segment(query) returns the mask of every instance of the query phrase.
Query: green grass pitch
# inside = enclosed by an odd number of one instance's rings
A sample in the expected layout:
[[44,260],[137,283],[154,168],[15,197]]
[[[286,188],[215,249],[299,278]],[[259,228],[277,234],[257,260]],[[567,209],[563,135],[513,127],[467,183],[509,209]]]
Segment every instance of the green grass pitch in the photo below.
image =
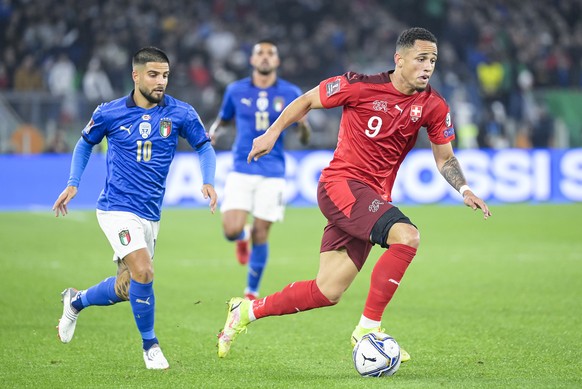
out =
[[[0,212],[0,383],[1,387],[70,388],[134,388],[143,387],[168,388],[368,388],[372,387],[441,388],[479,388],[582,387],[582,204],[558,205],[517,205],[492,206],[493,217],[488,220],[462,206],[429,206],[401,207],[421,231],[421,247],[382,321],[387,330],[412,356],[412,361],[402,365],[396,376],[378,379],[359,377],[352,365],[349,337],[362,311],[372,267],[381,251],[375,247],[364,269],[337,306],[283,317],[266,318],[250,325],[247,334],[239,336],[229,356],[221,361],[216,357],[215,336],[225,320],[227,299],[243,292],[246,270],[234,260],[234,247],[222,238],[220,214],[212,215],[206,210],[165,209],[155,259],[156,331],[171,368],[167,371],[147,371],[143,363],[140,338],[128,304],[89,308],[80,315],[74,340],[68,344],[61,344],[54,329],[61,314],[60,292],[66,287],[86,288],[113,274],[112,253],[92,211],[73,210],[67,217],[57,219],[49,212]],[[317,270],[319,242],[325,220],[316,208],[288,209],[285,222],[272,227],[270,258],[261,290],[263,295],[277,291],[292,281],[314,278]]]

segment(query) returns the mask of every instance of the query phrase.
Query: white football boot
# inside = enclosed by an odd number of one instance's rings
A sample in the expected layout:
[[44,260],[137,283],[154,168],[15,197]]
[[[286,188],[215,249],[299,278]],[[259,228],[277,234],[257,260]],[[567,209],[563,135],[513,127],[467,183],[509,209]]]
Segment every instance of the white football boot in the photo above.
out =
[[169,364],[163,354],[161,349],[158,344],[155,344],[146,351],[146,350],[143,351],[143,355],[147,370],[148,369],[169,369]]
[[63,343],[68,343],[72,340],[75,330],[78,316],[78,312],[71,304],[71,302],[77,293],[78,291],[73,288],[67,288],[61,293],[63,305],[63,313],[60,319],[57,327],[58,331],[58,335],[60,339]]

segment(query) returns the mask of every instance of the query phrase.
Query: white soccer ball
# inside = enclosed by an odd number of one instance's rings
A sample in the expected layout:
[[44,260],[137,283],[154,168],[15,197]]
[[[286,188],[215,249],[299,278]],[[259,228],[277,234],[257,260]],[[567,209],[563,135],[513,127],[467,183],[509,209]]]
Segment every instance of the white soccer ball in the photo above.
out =
[[394,338],[384,333],[376,332],[364,335],[356,345],[353,350],[353,357],[354,365],[359,374],[365,377],[372,377],[391,376],[397,372],[401,364],[400,347]]

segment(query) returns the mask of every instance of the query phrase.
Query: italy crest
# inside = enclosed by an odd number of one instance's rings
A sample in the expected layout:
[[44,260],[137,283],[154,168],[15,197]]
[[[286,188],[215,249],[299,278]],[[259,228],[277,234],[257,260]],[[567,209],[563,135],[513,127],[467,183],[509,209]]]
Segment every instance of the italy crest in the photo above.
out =
[[172,124],[171,120],[167,119],[161,119],[159,128],[160,134],[163,138],[167,138],[171,133],[172,129]]
[[276,112],[280,112],[283,110],[285,102],[284,98],[280,96],[276,96],[273,101],[274,109]]
[[125,229],[121,231],[120,230],[119,235],[120,241],[122,245],[127,246],[131,241],[131,237],[129,231],[130,230]]

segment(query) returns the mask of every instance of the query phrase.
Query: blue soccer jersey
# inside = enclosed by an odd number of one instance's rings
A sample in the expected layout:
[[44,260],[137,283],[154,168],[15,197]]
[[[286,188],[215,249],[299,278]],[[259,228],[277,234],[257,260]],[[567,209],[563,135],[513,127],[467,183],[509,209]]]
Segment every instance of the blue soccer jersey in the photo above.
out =
[[93,145],[100,143],[107,136],[108,146],[106,161],[107,171],[105,186],[98,199],[97,208],[106,211],[128,211],[148,220],[160,221],[162,200],[165,192],[166,178],[178,144],[178,136],[185,138],[193,148],[197,148],[210,140],[201,120],[193,107],[168,95],[156,106],[150,109],[141,108],[135,104],[132,95],[99,105],[94,112],[90,121],[82,131],[82,135],[86,142]]
[[268,128],[278,117],[284,108],[302,94],[300,88],[293,84],[279,78],[271,87],[263,89],[255,86],[250,77],[231,83],[227,88],[223,100],[219,116],[223,121],[229,121],[234,118],[237,131],[233,147],[234,171],[242,173],[258,175],[269,177],[285,177],[284,142],[283,134],[279,137],[270,153],[251,163],[247,164],[247,157],[252,147],[253,140],[264,133]]

